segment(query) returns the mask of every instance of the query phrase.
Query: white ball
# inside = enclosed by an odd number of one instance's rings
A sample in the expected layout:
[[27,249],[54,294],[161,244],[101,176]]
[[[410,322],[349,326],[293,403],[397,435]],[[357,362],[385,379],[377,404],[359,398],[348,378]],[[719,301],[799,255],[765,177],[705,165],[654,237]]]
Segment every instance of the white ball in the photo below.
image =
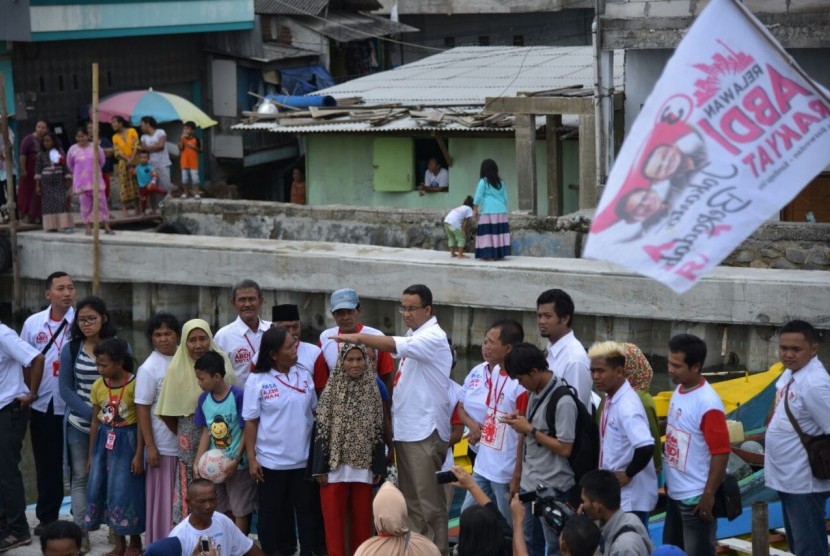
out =
[[207,479],[216,484],[224,482],[228,473],[228,468],[233,461],[227,456],[223,450],[217,449],[211,449],[203,454],[198,463],[197,468],[200,477]]

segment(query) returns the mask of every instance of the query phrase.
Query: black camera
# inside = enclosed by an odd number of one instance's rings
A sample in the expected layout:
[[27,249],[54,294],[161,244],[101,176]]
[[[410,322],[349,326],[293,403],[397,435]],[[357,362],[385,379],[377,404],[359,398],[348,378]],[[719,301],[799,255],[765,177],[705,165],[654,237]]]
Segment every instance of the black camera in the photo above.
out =
[[565,493],[557,489],[543,485],[539,485],[535,491],[529,491],[519,494],[519,500],[525,503],[529,502],[532,503],[532,512],[534,516],[543,518],[548,525],[552,528],[556,535],[559,535],[570,517],[576,514],[575,510],[566,502],[567,496]]

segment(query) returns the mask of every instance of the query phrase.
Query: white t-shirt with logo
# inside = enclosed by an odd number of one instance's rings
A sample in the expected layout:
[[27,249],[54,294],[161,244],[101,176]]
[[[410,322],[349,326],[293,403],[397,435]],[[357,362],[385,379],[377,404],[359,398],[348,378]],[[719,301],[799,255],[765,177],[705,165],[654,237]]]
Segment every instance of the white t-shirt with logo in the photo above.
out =
[[711,410],[725,412],[723,402],[707,381],[700,386],[684,393],[678,385],[671,398],[667,419],[666,439],[663,447],[664,453],[663,457],[668,495],[675,500],[683,500],[701,495],[706,485],[711,459],[709,448],[701,428],[704,415]]
[[260,318],[258,328],[254,333],[242,320],[240,316],[235,321],[221,328],[216,334],[214,340],[217,345],[228,355],[236,375],[237,385],[243,388],[252,368],[256,363],[263,333],[271,327],[271,323]]
[[214,546],[217,556],[242,556],[251,550],[253,546],[253,540],[242,533],[231,519],[219,512],[214,512],[211,525],[206,529],[200,531],[190,524],[189,519],[185,519],[173,528],[169,536],[178,538],[182,546],[182,554],[188,556],[192,554],[199,542],[200,536],[209,536]]
[[305,467],[308,459],[313,421],[313,413],[317,405],[317,398],[311,373],[294,365],[287,374],[274,371],[251,373],[245,385],[242,416],[246,421],[258,419],[259,423],[255,447],[257,460],[263,467],[273,470],[291,470]]
[[519,434],[499,419],[513,412],[525,413],[527,408],[528,391],[516,380],[510,378],[497,364],[490,374],[485,400],[487,408],[474,467],[474,472],[493,482],[506,484],[510,482],[515,466]]
[[[652,445],[654,441],[642,401],[628,382],[624,380],[623,384],[611,398],[607,398],[600,421],[601,446],[599,468],[609,470],[613,472],[624,471],[633,459],[635,449]],[[629,483],[621,489],[621,510],[626,511],[651,511],[656,505],[658,493],[657,479],[653,459],[650,458],[645,468],[632,477]]]
[[160,455],[167,456],[178,456],[178,443],[177,438],[164,423],[161,417],[155,415],[155,410],[165,374],[173,356],[166,356],[154,350],[138,369],[136,377],[135,402],[137,404],[150,406],[151,420],[154,440]]
[[42,412],[46,412],[51,401],[53,405],[53,414],[58,415],[64,415],[66,405],[59,393],[59,376],[60,350],[71,338],[70,330],[74,317],[74,308],[70,307],[65,316],[66,324],[58,334],[62,321],[54,321],[50,319],[51,306],[44,310],[34,314],[27,318],[21,331],[20,337],[41,353],[49,342],[54,338],[51,346],[45,355],[43,377],[38,391],[39,397],[32,405],[33,409]]

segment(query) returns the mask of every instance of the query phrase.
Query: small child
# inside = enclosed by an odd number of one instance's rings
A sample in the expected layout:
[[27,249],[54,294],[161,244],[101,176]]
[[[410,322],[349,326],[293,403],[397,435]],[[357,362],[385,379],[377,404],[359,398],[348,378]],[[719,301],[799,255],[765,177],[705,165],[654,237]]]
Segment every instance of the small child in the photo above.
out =
[[462,205],[451,210],[444,219],[444,226],[447,234],[451,257],[467,258],[464,253],[466,243],[467,227],[467,223],[473,216],[473,197],[468,195],[465,199]]
[[199,186],[200,182],[199,177],[199,163],[198,154],[203,151],[200,141],[194,134],[197,125],[193,121],[189,121],[184,124],[182,135],[179,142],[180,156],[180,163],[182,174],[182,193],[181,198],[186,198],[189,196],[188,185],[193,184],[193,196],[196,200],[201,198]]
[[[111,337],[96,345],[94,353],[100,378],[91,387],[92,413],[96,418],[91,421],[89,455],[90,469],[87,487],[87,505],[83,528],[94,532],[105,520],[114,538],[115,544],[114,555],[140,554],[142,545],[140,535],[145,529],[145,490],[143,472],[144,445],[136,424],[134,364],[126,340]],[[130,536],[129,547],[126,546],[126,535]]]
[[223,483],[216,485],[217,501],[216,510],[226,514],[230,513],[238,528],[247,535],[249,531],[249,515],[256,509],[257,495],[257,486],[247,468],[247,461],[243,439],[245,424],[241,416],[243,403],[243,390],[226,382],[224,360],[218,353],[210,351],[198,359],[195,363],[196,376],[200,387],[203,391],[198,400],[193,423],[203,428],[196,457],[194,461],[194,477],[198,476],[198,463],[205,452],[211,449],[221,449],[232,460],[227,477]]
[[146,213],[148,201],[150,202],[150,214],[156,214],[157,204],[155,194],[166,195],[166,191],[157,185],[158,175],[149,160],[149,153],[143,151],[138,153],[138,164],[131,170],[134,174],[139,188],[140,202],[140,210]]

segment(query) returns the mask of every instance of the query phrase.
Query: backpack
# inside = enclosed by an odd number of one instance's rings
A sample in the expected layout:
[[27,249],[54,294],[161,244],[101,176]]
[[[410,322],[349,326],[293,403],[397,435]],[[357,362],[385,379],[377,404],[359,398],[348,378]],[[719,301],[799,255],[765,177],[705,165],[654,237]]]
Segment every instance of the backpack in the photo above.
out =
[[614,536],[606,546],[606,550],[616,542],[619,537],[626,533],[635,533],[641,540],[645,548],[645,552],[648,554],[652,552],[647,541],[642,536],[633,525],[625,525],[619,529]]
[[562,379],[562,385],[556,387],[552,393],[546,409],[546,419],[550,436],[556,437],[555,426],[555,413],[559,400],[566,396],[570,396],[575,402],[577,409],[577,417],[575,425],[575,438],[571,454],[568,458],[569,465],[574,473],[575,480],[578,485],[582,477],[590,471],[598,469],[600,444],[599,435],[599,428],[595,420],[584,405],[579,399],[576,390]]

